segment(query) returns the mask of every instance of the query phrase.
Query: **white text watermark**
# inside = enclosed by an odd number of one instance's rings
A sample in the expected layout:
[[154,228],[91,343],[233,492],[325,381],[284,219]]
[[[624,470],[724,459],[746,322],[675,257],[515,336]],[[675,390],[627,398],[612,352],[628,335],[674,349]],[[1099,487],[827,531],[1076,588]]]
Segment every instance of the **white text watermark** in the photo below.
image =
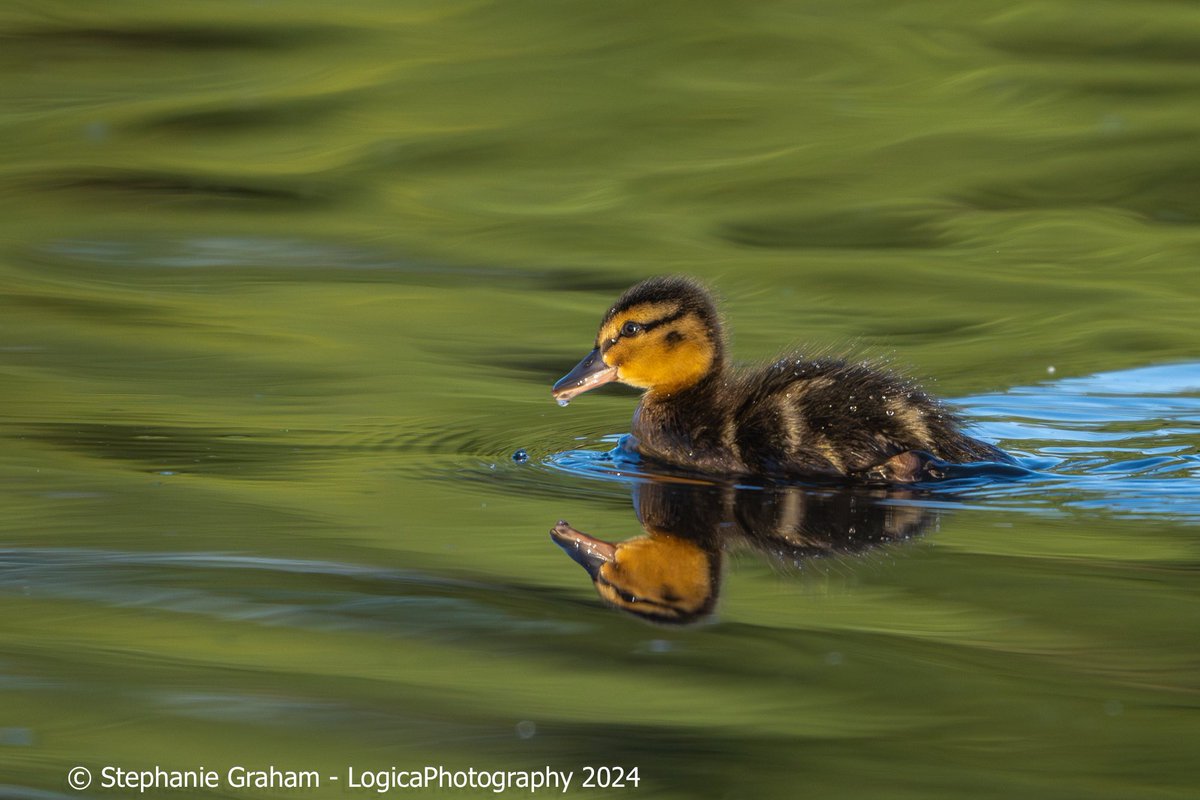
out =
[[438,765],[425,765],[407,768],[392,766],[377,768],[348,767],[341,771],[288,769],[272,765],[255,766],[237,765],[221,769],[169,769],[158,766],[135,769],[106,765],[92,768],[77,766],[68,771],[67,782],[71,789],[118,790],[127,793],[157,793],[175,790],[226,789],[300,790],[341,787],[350,792],[381,794],[428,790],[484,790],[499,794],[514,790],[525,793],[550,792],[567,793],[572,790],[637,788],[641,780],[638,767],[604,766],[583,766],[570,770],[555,769],[549,766],[534,769],[496,770],[474,768],[456,769]]

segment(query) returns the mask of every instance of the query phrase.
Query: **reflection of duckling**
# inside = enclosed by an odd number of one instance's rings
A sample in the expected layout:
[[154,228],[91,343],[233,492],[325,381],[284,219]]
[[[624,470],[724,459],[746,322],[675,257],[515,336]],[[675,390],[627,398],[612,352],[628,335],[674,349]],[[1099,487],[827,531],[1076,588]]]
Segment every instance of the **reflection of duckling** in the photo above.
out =
[[790,477],[847,476],[905,482],[938,476],[935,459],[956,463],[986,460],[1010,460],[1001,450],[961,433],[959,421],[936,400],[911,383],[859,363],[788,356],[756,372],[740,373],[727,367],[721,323],[711,297],[702,286],[684,277],[650,278],[626,291],[603,318],[593,351],[553,387],[553,395],[562,405],[578,394],[614,380],[646,390],[634,416],[632,432],[642,455],[709,473]]
[[884,543],[920,534],[936,517],[927,507],[890,502],[910,496],[895,490],[806,489],[796,486],[750,489],[651,480],[639,485],[635,497],[638,517],[647,534],[614,544],[584,534],[562,520],[551,530],[552,539],[589,572],[601,598],[618,608],[657,623],[684,624],[695,622],[712,613],[718,597],[724,552],[739,547],[748,547],[792,567],[818,556],[859,552]]
[[614,544],[595,538],[573,528],[561,519],[551,531],[552,537],[578,563],[588,571],[601,598],[614,606],[656,622],[667,623],[686,623],[694,621],[710,613],[716,601],[721,561],[719,551],[708,550],[697,540],[660,533],[638,537]]

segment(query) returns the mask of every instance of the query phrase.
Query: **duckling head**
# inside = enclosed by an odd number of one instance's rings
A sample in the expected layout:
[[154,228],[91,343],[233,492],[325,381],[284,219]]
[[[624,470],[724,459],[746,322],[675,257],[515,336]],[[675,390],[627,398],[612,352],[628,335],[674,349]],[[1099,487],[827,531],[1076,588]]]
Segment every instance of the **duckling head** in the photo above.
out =
[[719,586],[720,553],[706,549],[691,539],[651,529],[648,534],[614,544],[598,539],[573,528],[566,521],[561,521],[550,531],[554,541],[588,572],[600,597],[617,608],[653,622],[668,624],[686,624],[698,621],[709,614],[714,607]]
[[601,322],[594,348],[574,369],[555,384],[551,392],[562,406],[579,394],[613,381],[644,389],[652,394],[667,395],[689,388],[723,366],[724,345],[719,316],[709,292],[695,281],[681,277],[660,277],[647,280],[627,290],[609,310]]

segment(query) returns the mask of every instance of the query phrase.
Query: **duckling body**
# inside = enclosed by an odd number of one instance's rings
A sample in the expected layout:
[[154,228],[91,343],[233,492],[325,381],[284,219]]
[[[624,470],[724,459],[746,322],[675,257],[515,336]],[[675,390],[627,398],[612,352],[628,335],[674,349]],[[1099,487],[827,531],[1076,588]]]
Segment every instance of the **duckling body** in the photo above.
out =
[[594,350],[553,387],[553,395],[562,404],[581,393],[615,380],[646,390],[632,420],[636,448],[643,456],[710,474],[780,477],[846,477],[908,482],[936,476],[935,461],[958,463],[987,460],[1011,460],[1001,450],[962,433],[960,421],[934,398],[906,379],[873,368],[867,363],[790,355],[758,370],[740,371],[727,365],[722,325],[711,297],[701,285],[684,277],[651,278],[631,288],[610,308],[601,323]]

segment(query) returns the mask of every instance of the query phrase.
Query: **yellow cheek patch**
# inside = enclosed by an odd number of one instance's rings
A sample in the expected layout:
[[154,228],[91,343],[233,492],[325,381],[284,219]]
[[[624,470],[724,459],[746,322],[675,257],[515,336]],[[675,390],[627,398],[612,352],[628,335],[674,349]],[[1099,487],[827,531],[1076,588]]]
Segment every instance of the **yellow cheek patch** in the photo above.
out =
[[629,385],[662,393],[670,393],[691,386],[711,370],[715,356],[715,349],[709,332],[695,315],[690,314],[679,319],[670,321],[636,336],[619,338],[605,353],[604,362],[619,367],[618,380]]
[[708,602],[713,590],[710,557],[693,542],[675,536],[655,535],[632,539],[618,545],[615,562],[605,564],[600,570],[597,588],[605,600],[622,607],[635,608],[640,604],[675,610],[682,615],[696,612]]

